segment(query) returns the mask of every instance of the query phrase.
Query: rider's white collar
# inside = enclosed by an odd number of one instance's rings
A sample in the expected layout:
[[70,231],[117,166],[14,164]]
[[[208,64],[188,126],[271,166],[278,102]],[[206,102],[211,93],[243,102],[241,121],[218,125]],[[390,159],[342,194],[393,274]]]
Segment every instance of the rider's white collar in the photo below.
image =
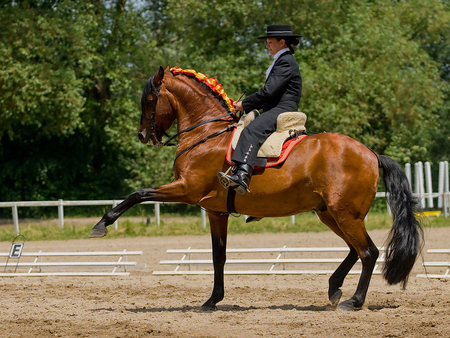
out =
[[290,51],[289,48],[285,48],[280,50],[274,55],[274,60],[270,66],[266,71],[266,80],[270,74],[271,71],[275,63],[280,56],[287,51]]

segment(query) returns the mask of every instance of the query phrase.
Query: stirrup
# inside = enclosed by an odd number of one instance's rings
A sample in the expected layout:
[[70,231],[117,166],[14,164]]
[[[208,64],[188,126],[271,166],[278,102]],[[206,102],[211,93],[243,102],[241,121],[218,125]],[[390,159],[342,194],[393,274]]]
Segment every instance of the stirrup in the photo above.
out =
[[228,174],[232,169],[232,167],[228,167],[230,168],[224,173],[223,172],[219,172],[218,171],[217,176],[221,185],[226,189],[228,189],[231,185],[232,182],[231,182],[227,176]]

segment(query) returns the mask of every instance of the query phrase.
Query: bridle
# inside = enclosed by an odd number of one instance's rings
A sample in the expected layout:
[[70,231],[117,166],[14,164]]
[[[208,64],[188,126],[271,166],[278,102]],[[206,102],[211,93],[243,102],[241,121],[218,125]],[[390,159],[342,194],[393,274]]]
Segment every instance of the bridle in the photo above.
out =
[[[154,140],[157,146],[160,147],[165,146],[159,140],[156,136],[157,135],[157,131],[163,131],[164,135],[168,136],[166,132],[162,130],[160,126],[155,123],[155,121],[154,117],[156,113],[156,107],[161,88],[161,86],[157,87],[153,87],[153,88],[155,92],[155,98],[152,102],[152,110],[150,118],[147,118],[144,114],[144,113],[141,114],[141,119],[142,119],[149,123],[150,127],[149,126],[151,136],[154,136]],[[144,112],[146,108],[146,102],[142,102],[141,105],[141,110]]]
[[[154,87],[155,94],[155,98],[152,103],[152,110],[150,118],[145,117],[142,113],[141,118],[149,123],[150,127],[150,135],[153,135],[156,145],[160,147],[165,146],[177,146],[177,144],[169,142],[177,137],[182,134],[193,130],[205,124],[217,121],[224,121],[220,119],[230,116],[233,118],[234,122],[238,122],[239,119],[235,112],[229,112],[220,116],[204,121],[182,130],[171,137],[158,125],[155,122],[156,107],[158,99],[160,94],[161,86],[157,87]],[[190,146],[184,149],[176,155],[175,160],[181,155],[186,152],[190,150],[212,138],[232,130],[236,127],[236,123],[230,125],[225,128],[205,137],[201,140]],[[158,130],[162,132],[166,137],[169,137],[169,139],[162,143],[156,136]]]
[[[238,125],[235,123],[232,124],[227,126],[227,127],[207,136],[201,140],[188,147],[184,149],[176,155],[175,160],[181,155],[186,152],[190,150],[212,138],[220,135],[226,132],[232,131]],[[192,130],[200,126],[211,122],[218,121],[222,118],[228,116],[232,116],[234,121],[237,123],[238,119],[234,112],[231,112],[212,119],[204,121],[195,125],[185,129],[179,132],[168,140],[165,143],[171,140],[181,134]],[[174,144],[167,144],[170,145],[176,145]]]

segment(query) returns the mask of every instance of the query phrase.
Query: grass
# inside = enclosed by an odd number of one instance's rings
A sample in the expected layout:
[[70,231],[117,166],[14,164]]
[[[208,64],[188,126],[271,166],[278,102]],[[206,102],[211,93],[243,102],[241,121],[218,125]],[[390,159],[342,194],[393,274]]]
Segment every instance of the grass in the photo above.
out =
[[[177,214],[162,214],[160,227],[154,222],[147,225],[146,218],[127,218],[119,219],[119,225],[118,230],[114,230],[113,225],[109,226],[108,238],[116,238],[146,236],[171,236],[194,235],[209,235],[209,224],[203,230],[200,216],[181,216]],[[330,229],[321,223],[315,214],[311,212],[295,216],[295,224],[291,223],[291,217],[273,218],[267,218],[257,222],[246,224],[243,217],[230,217],[228,234],[277,233],[320,232]],[[100,218],[92,218],[82,222],[66,219],[64,228],[60,229],[55,220],[35,222],[21,220],[20,227],[21,234],[25,237],[26,241],[51,240],[86,239],[95,223]],[[366,230],[387,229],[392,226],[392,218],[386,213],[371,212],[366,219]],[[450,226],[450,220],[442,217],[428,217],[423,219],[423,226],[429,228]],[[12,225],[0,226],[0,241],[12,241],[16,236]]]

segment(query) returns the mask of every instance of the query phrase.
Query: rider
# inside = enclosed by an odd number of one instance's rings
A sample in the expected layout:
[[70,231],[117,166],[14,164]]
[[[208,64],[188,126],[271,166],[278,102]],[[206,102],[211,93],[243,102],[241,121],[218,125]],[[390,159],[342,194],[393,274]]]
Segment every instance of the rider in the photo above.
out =
[[257,39],[267,39],[266,47],[274,58],[273,62],[266,72],[266,81],[263,88],[243,100],[234,104],[235,110],[249,112],[254,109],[263,109],[263,113],[248,125],[242,132],[231,160],[235,163],[232,177],[222,172],[217,173],[219,178],[226,178],[231,186],[240,194],[246,194],[259,149],[269,135],[277,129],[277,118],[282,112],[297,111],[301,96],[302,88],[302,81],[299,67],[293,56],[294,51],[293,46],[298,46],[301,35],[294,35],[290,25],[271,25],[267,27],[266,35]]

